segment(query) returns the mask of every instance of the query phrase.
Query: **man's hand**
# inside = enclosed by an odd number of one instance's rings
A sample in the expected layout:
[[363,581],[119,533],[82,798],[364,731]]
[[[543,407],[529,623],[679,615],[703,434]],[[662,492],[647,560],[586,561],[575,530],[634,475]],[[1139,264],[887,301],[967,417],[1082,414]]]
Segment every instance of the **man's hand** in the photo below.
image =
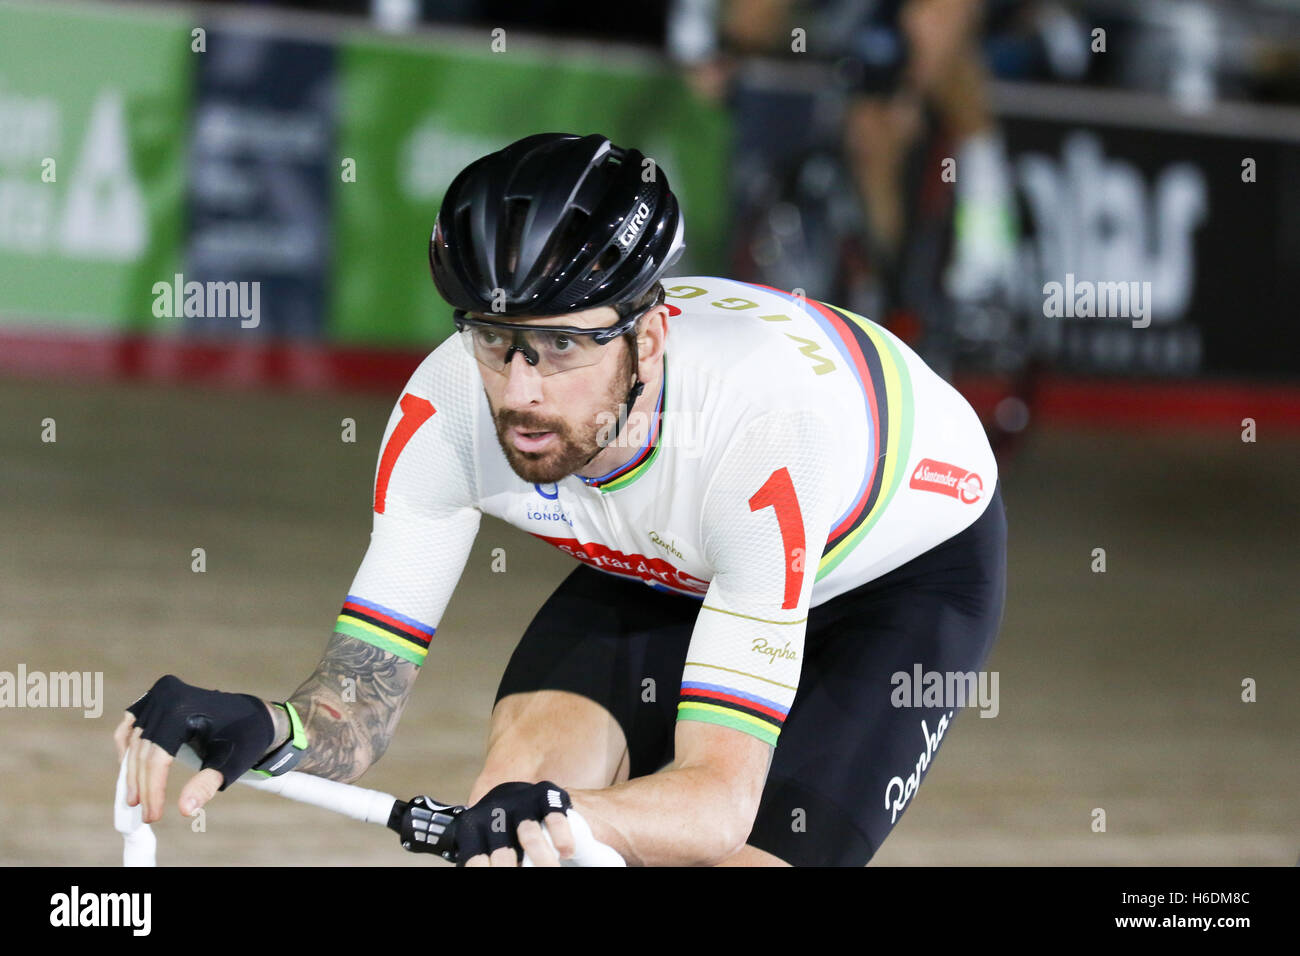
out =
[[255,764],[275,743],[276,725],[268,704],[252,696],[197,689],[170,675],[160,678],[148,692],[129,708],[113,734],[120,759],[127,760],[127,802],[129,806],[142,805],[142,821],[152,824],[161,818],[169,769],[181,744],[191,743],[203,759],[203,768],[184,785],[178,803],[181,813],[188,817]]
[[[127,778],[127,806],[142,805],[142,821],[151,824],[161,819],[169,769],[174,758],[156,744],[142,738],[142,729],[134,724],[135,716],[128,712],[113,733],[119,759],[128,761]],[[214,796],[223,782],[223,776],[213,768],[198,771],[183,787],[178,803],[182,816],[191,816]]]
[[[458,861],[465,866],[518,866],[521,860],[520,853],[526,853],[536,866],[559,866],[561,859],[573,856],[574,840],[565,812],[571,805],[567,792],[547,780],[536,784],[518,782],[501,784],[485,795],[478,803],[464,811],[456,820],[456,840]],[[548,843],[542,828],[543,822],[552,841]]]
[[[522,852],[527,855],[534,866],[545,867],[559,867],[561,859],[570,858],[574,852],[574,841],[572,831],[566,815],[561,813],[551,813],[544,818],[545,830],[537,821],[526,820],[517,827],[516,833]],[[480,854],[470,859],[464,866],[496,866],[515,867],[521,865],[521,860],[514,850],[509,847],[495,850],[490,855]],[[551,839],[546,839],[548,833]]]
[[756,817],[774,748],[755,736],[724,726],[692,720],[678,720],[675,729],[675,763],[657,772],[602,789],[572,791],[575,809],[590,826],[594,838],[618,852],[629,866],[712,866],[729,859],[744,846]]

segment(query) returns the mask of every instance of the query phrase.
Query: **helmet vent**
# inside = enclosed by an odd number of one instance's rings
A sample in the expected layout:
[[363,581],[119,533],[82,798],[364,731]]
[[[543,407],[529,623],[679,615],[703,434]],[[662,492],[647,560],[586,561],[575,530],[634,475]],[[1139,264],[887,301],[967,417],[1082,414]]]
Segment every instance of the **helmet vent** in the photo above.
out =
[[521,239],[529,208],[529,201],[525,199],[512,199],[507,202],[505,218],[505,242],[499,249],[498,270],[506,275],[514,275],[518,262]]
[[619,260],[621,251],[617,245],[609,245],[591,268],[592,273],[603,272],[614,266]]
[[587,231],[590,217],[586,212],[578,208],[573,208],[568,211],[565,221],[552,238],[547,247],[544,271],[548,273],[572,260],[579,252],[583,238]]
[[[469,274],[470,282],[473,287],[484,288],[487,284],[480,268],[478,258],[471,247],[459,256],[462,266]],[[472,236],[470,221],[470,206],[465,206],[456,211],[455,220],[456,224],[455,235],[461,237],[468,238]]]

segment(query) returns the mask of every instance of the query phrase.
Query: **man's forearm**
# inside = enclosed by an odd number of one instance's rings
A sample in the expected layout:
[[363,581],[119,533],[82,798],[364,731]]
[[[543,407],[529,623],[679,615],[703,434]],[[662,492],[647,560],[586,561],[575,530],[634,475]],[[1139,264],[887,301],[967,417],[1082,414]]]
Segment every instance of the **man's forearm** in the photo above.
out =
[[[348,783],[356,780],[384,754],[403,711],[419,667],[414,664],[358,640],[337,633],[332,636],[323,657],[315,672],[294,693],[289,700],[303,723],[309,746],[296,770]],[[291,732],[288,716],[282,707],[269,706],[275,726],[275,748],[288,739]]]
[[753,796],[738,792],[735,784],[711,768],[698,766],[669,769],[605,789],[569,791],[573,804],[592,828],[595,838],[619,851],[631,866],[679,866],[714,865],[741,848],[752,825],[753,813],[747,807]]

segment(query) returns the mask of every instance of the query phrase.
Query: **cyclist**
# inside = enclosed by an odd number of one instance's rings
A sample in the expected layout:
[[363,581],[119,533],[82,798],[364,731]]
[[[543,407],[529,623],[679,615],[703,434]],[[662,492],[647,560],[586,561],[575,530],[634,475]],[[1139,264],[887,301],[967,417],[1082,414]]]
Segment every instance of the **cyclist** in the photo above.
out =
[[484,514],[493,515],[557,547],[580,562],[536,614],[506,667],[497,693],[484,766],[453,824],[421,845],[474,865],[516,865],[519,850],[551,863],[540,826],[545,823],[562,857],[572,845],[563,809],[580,809],[596,836],[636,865],[866,864],[912,799],[956,711],[948,701],[900,699],[893,674],[969,672],[982,666],[1000,623],[1005,577],[1005,525],[995,462],[976,416],[962,398],[885,329],[834,306],[719,277],[661,279],[683,250],[683,215],[663,173],[600,135],[536,134],[471,163],[448,187],[429,246],[432,275],[460,330],[431,353],[411,378],[388,423],[377,468],[372,538],[318,670],[283,704],[195,688],[166,677],[133,706],[116,734],[130,765],[128,799],[143,801],[145,820],[159,818],[169,757],[187,736],[207,750],[208,766],[182,789],[181,812],[191,812],[250,766],[354,780],[383,753],[425,660],[454,668],[456,644],[433,639]]

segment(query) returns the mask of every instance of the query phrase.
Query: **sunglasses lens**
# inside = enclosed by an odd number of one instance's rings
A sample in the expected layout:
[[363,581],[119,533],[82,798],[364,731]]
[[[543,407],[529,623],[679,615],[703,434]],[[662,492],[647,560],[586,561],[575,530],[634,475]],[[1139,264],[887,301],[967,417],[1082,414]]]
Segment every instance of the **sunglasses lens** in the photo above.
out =
[[589,335],[521,328],[507,329],[483,326],[472,326],[461,333],[466,348],[480,363],[495,371],[504,372],[515,352],[520,352],[526,361],[531,360],[541,374],[546,375],[594,364],[600,359],[600,346]]
[[504,370],[507,353],[510,347],[510,340],[501,332],[495,329],[480,327],[469,327],[459,334],[468,352],[481,363],[490,368],[499,371]]
[[[552,332],[533,332],[525,334],[540,357],[539,367],[555,371],[562,371],[594,364],[599,360],[601,347],[593,341],[592,336]],[[550,375],[550,370],[542,373]]]

